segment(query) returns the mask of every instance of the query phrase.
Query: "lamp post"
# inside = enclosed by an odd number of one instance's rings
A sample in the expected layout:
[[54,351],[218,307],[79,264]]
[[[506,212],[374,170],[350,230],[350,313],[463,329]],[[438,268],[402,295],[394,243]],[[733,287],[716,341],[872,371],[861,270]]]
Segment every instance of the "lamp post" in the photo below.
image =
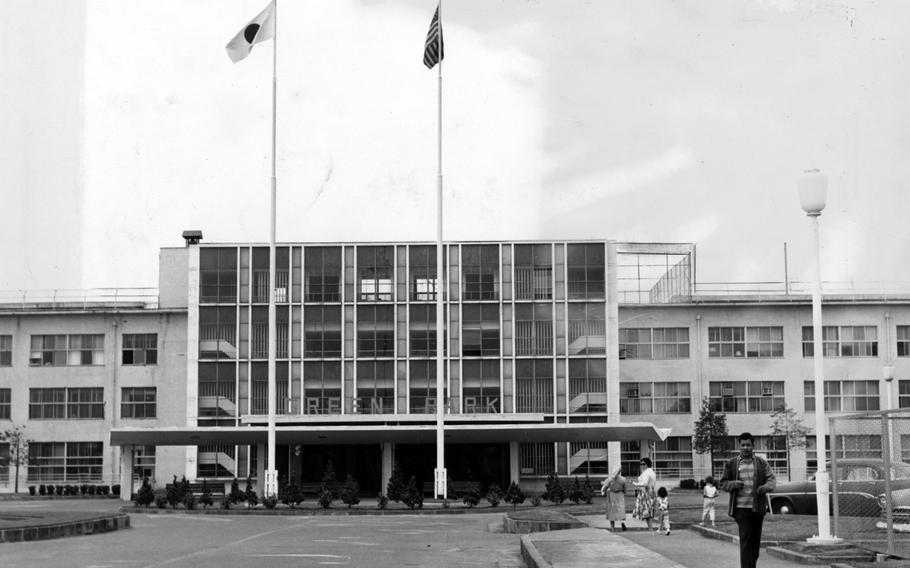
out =
[[815,276],[812,296],[813,350],[815,401],[817,471],[815,479],[819,529],[819,534],[806,540],[813,544],[832,544],[842,541],[831,535],[830,527],[829,496],[830,491],[829,476],[826,463],[827,451],[825,438],[827,431],[824,402],[823,352],[821,307],[821,283],[819,217],[826,204],[827,176],[815,169],[805,171],[798,181],[798,190],[801,206],[811,221],[814,237]]

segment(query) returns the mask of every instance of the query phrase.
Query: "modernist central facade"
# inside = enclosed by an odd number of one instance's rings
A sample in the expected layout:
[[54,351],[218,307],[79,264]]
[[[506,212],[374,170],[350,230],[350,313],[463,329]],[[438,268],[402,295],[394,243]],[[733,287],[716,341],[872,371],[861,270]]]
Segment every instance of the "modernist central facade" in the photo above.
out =
[[[277,465],[280,479],[315,484],[330,459],[340,477],[351,473],[365,492],[383,491],[393,465],[429,484],[435,464],[435,412],[439,403],[446,406],[446,464],[451,480],[539,487],[552,470],[566,476],[602,476],[617,466],[635,474],[640,456],[651,456],[661,477],[702,477],[718,467],[692,451],[691,435],[703,399],[726,416],[731,435],[749,429],[777,471],[801,478],[815,462],[813,435],[806,450],[789,451],[770,433],[771,413],[788,406],[811,428],[814,424],[811,302],[807,294],[730,291],[708,293],[695,282],[695,246],[594,241],[448,243],[445,247],[445,393],[436,393],[436,245],[425,243],[288,243],[277,246]],[[75,301],[8,301],[0,305],[0,419],[25,426],[34,448],[19,485],[76,480],[132,484],[147,475],[163,485],[173,475],[227,482],[236,477],[263,480],[267,421],[269,250],[260,244],[211,244],[190,236],[185,247],[161,249],[158,297],[142,299],[92,298]],[[910,295],[828,294],[823,311],[826,409],[834,415],[910,404]],[[881,440],[856,435],[845,445],[853,455],[881,454]],[[895,382],[882,383],[882,366],[894,366]]]

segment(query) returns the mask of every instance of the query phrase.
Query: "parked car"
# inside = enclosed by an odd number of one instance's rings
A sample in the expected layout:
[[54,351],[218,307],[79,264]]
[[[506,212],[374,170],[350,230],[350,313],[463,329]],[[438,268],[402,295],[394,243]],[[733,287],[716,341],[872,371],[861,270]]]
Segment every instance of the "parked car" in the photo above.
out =
[[[836,461],[837,473],[832,472],[832,477],[836,476],[837,487],[838,509],[841,515],[854,516],[877,516],[882,514],[885,496],[885,468],[883,459],[869,458],[844,458]],[[777,514],[817,514],[816,487],[814,475],[805,481],[799,482],[779,482],[775,490],[769,494],[772,511]],[[900,498],[900,503],[905,504],[910,515],[910,464],[902,462],[892,462],[890,474],[893,506]],[[833,493],[831,503],[833,514]]]

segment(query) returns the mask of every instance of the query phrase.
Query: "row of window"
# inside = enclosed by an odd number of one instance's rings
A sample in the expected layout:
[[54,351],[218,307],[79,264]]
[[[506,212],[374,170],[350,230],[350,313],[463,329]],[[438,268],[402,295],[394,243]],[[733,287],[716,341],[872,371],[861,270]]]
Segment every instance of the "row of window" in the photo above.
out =
[[[434,246],[360,246],[354,247],[307,247],[304,253],[300,247],[276,249],[276,301],[281,302],[339,302],[343,299],[363,302],[393,301],[398,287],[398,297],[418,301],[434,301],[436,297],[436,250]],[[496,300],[503,296],[510,297],[513,281],[515,298],[521,300],[545,300],[554,298],[554,281],[558,298],[579,299],[603,299],[605,292],[605,251],[603,243],[568,244],[565,249],[543,244],[520,244],[503,249],[502,260],[499,245],[465,245],[451,251],[461,256],[460,290],[465,300]],[[268,248],[207,248],[200,249],[200,303],[268,303],[269,281]],[[553,270],[554,262],[566,268],[565,276]]]
[[[779,358],[784,356],[783,326],[730,326],[730,327],[708,327],[708,358]],[[690,357],[689,328],[623,328],[619,329],[620,359],[684,359]],[[877,326],[823,326],[822,348],[824,357],[878,357]],[[910,325],[898,325],[896,337],[897,356],[910,358]],[[802,357],[812,357],[814,353],[814,329],[810,326],[802,326]]]
[[[101,334],[56,334],[52,335],[30,335],[29,366],[100,366],[105,364],[105,336]],[[123,334],[122,339],[121,364],[126,365],[156,365],[158,360],[157,333],[143,333],[141,334]],[[0,366],[12,366],[12,335],[0,335]]]
[[[103,388],[35,388],[29,389],[29,419],[103,419],[105,406]],[[157,407],[157,387],[123,387],[121,391],[121,418],[155,418]],[[11,416],[11,389],[0,389],[0,419],[10,420]]]

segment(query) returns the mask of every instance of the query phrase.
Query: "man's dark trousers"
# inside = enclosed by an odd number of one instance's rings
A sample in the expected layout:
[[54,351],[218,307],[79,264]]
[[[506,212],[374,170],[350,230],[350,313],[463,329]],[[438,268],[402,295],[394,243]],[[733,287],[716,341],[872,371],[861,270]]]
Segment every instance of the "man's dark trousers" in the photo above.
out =
[[737,523],[739,531],[740,549],[740,568],[755,568],[758,560],[760,549],[761,537],[764,514],[753,512],[751,509],[739,508],[734,509],[734,517]]

